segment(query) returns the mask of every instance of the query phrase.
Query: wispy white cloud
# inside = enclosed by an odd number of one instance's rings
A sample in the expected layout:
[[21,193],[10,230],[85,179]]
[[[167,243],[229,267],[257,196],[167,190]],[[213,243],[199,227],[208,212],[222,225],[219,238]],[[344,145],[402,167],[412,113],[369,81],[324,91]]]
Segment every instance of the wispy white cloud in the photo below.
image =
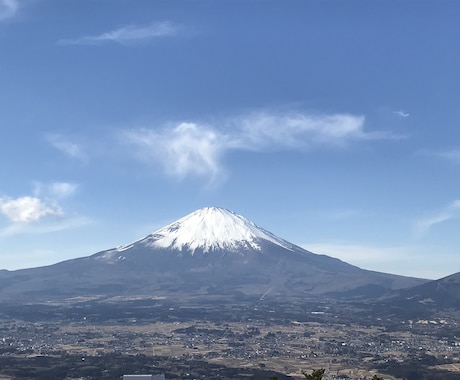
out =
[[225,137],[221,135],[216,131],[207,127],[191,123],[182,123],[171,129],[166,129],[160,132],[143,129],[135,131],[129,131],[124,134],[128,142],[135,144],[141,149],[139,152],[143,159],[149,160],[153,159],[162,163],[168,172],[173,175],[182,178],[188,175],[208,175],[215,176],[221,170],[219,160],[222,153],[225,148]]
[[0,21],[4,20],[9,19],[15,16],[19,8],[19,1],[17,0],[0,0]]
[[406,118],[410,116],[410,114],[409,113],[402,110],[396,110],[398,111],[393,111],[393,113],[401,117]]
[[460,200],[456,200],[451,203],[443,208],[444,209],[439,210],[431,215],[421,219],[416,222],[414,228],[414,233],[416,238],[420,238],[427,234],[431,228],[438,224],[446,222],[450,220],[460,218]]
[[26,223],[35,222],[47,216],[62,216],[63,212],[59,206],[55,204],[49,204],[36,197],[25,196],[26,197],[15,198],[17,199],[3,198],[0,199],[0,212],[13,222]]
[[308,115],[304,114],[286,115],[277,115],[273,113],[260,112],[241,117],[219,121],[219,127],[197,123],[181,123],[161,129],[141,129],[125,131],[122,136],[125,141],[138,147],[137,151],[144,160],[153,160],[153,162],[162,164],[168,173],[179,178],[183,178],[187,176],[210,176],[213,180],[225,172],[221,163],[222,156],[229,151],[256,151],[261,152],[291,149],[300,150],[308,150],[320,147],[345,147],[353,142],[367,140],[391,139],[400,137],[381,131],[369,132],[364,129],[365,117],[358,115],[341,114],[325,115]]
[[87,161],[88,157],[81,145],[75,142],[70,140],[69,138],[62,135],[56,134],[51,134],[47,136],[48,142],[55,148],[70,157],[82,161]]
[[288,115],[278,115],[262,112],[264,113],[256,113],[230,121],[235,131],[230,142],[230,147],[252,150],[273,150],[289,148],[303,149],[318,145],[344,145],[353,140],[373,138],[373,133],[364,133],[364,116],[359,116],[346,114],[320,115],[311,116],[302,114]]
[[61,218],[57,221],[49,220],[42,223],[35,223],[15,222],[10,224],[0,231],[0,236],[5,237],[24,234],[43,234],[64,231],[70,229],[83,227],[94,223],[94,221],[85,217],[80,217],[65,218]]
[[56,198],[61,199],[69,197],[75,194],[77,190],[78,186],[77,184],[68,182],[56,182],[48,183],[34,182],[34,195],[38,197],[43,196],[50,198]]
[[58,198],[66,198],[72,195],[76,192],[77,188],[77,184],[65,182],[55,182],[50,185],[50,190],[51,194],[52,194]]
[[164,21],[162,22],[156,22],[146,26],[129,25],[107,32],[97,35],[93,35],[85,36],[73,39],[63,39],[58,41],[58,44],[63,45],[99,45],[112,42],[124,45],[156,38],[171,36],[175,35],[179,32],[179,27],[173,23],[168,21]]
[[460,164],[460,149],[454,149],[452,150],[447,150],[443,152],[439,152],[435,154],[437,156],[446,159],[452,163],[457,165]]

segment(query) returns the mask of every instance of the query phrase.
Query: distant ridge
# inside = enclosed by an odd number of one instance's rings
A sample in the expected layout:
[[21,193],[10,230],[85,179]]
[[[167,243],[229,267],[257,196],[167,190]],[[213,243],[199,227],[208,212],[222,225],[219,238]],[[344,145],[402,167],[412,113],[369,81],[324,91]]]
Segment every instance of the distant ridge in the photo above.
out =
[[425,283],[411,288],[398,290],[381,299],[383,303],[398,307],[404,310],[417,312],[422,310],[460,309],[460,272],[459,272],[443,278]]

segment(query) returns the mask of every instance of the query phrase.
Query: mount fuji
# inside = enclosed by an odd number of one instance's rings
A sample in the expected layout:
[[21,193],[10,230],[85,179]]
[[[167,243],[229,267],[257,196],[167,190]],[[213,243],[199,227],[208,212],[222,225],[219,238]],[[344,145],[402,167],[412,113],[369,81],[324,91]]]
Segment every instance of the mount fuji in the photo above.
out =
[[156,296],[167,296],[176,295],[189,296],[242,295],[263,297],[321,295],[332,297],[378,296],[391,290],[407,288],[425,283],[425,280],[365,270],[328,256],[315,254],[276,236],[243,217],[223,208],[211,207],[200,209],[133,243],[104,251],[88,256],[65,261],[49,266],[12,271],[0,271],[0,299],[6,300],[51,299],[63,299],[75,297]]
[[277,237],[271,233],[259,227],[242,216],[225,209],[214,207],[210,207],[198,210],[182,218],[133,244],[119,248],[116,252],[128,250],[138,245],[159,249],[165,249],[191,255],[198,253],[225,252],[242,253],[249,250],[257,250],[262,252],[261,245],[265,241],[289,250],[293,250],[293,245]]

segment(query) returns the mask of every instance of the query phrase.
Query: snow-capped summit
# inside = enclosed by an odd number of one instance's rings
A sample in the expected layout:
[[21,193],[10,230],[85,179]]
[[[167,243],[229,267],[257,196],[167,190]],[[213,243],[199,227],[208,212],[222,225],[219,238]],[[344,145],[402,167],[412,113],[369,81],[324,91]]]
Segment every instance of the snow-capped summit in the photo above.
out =
[[[196,251],[207,252],[219,249],[223,249],[229,251],[239,251],[246,249],[251,249],[260,250],[260,243],[265,240],[287,249],[291,250],[292,245],[284,240],[261,228],[242,216],[223,208],[213,207],[206,207],[195,211],[146,237],[139,242],[152,247],[182,251],[188,251],[192,254]],[[122,250],[129,248],[130,246],[119,249]]]

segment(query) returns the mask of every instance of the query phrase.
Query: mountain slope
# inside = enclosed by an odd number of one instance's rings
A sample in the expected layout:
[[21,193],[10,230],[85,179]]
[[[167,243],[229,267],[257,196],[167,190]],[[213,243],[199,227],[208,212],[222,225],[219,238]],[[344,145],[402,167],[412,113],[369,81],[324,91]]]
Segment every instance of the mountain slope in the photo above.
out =
[[224,209],[212,207],[198,210],[132,244],[97,253],[91,256],[65,261],[51,266],[0,273],[0,298],[60,298],[80,296],[153,295],[174,295],[245,294],[265,297],[283,295],[297,296],[314,295],[357,296],[380,295],[391,289],[398,289],[421,284],[424,280],[363,270],[357,267],[328,256],[314,254],[286,241],[263,229],[241,216]]
[[418,311],[423,310],[456,309],[460,309],[460,272],[449,276],[417,286],[412,288],[396,291],[382,299],[382,303],[392,307],[407,310],[414,310]]

